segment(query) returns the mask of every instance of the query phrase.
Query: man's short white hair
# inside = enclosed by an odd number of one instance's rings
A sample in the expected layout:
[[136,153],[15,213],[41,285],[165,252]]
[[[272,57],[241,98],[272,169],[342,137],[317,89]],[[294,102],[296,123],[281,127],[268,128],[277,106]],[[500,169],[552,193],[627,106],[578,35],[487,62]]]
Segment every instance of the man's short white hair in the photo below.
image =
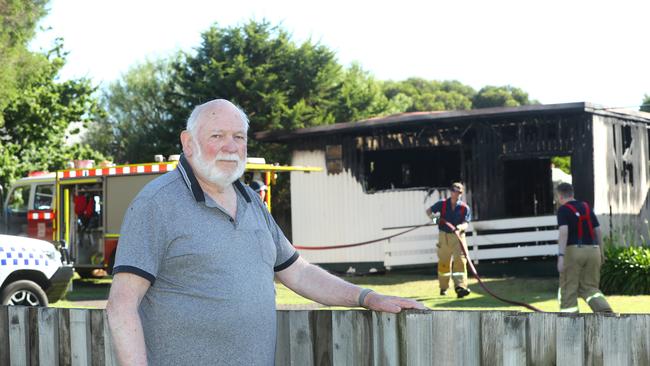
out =
[[[200,115],[207,106],[214,101],[210,101],[205,103],[198,105],[194,108],[189,117],[186,124],[186,130],[190,132],[192,136],[195,136],[195,130],[197,126],[198,119]],[[248,131],[249,127],[249,121],[248,117],[241,107],[235,104],[224,99],[219,99],[215,101],[224,101],[232,104],[236,109],[239,113],[241,118],[245,125],[245,130]]]

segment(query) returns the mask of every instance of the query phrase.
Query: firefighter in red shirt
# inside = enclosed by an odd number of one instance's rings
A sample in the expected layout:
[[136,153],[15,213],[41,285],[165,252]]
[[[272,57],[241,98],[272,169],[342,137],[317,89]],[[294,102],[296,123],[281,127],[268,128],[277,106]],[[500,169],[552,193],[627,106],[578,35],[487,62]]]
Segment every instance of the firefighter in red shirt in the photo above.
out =
[[557,217],[559,229],[559,248],[557,265],[560,276],[560,288],[559,292],[560,312],[576,313],[579,311],[577,297],[582,297],[594,312],[613,312],[605,297],[599,289],[601,263],[605,260],[602,244],[602,235],[597,218],[587,203],[575,200],[573,186],[567,183],[558,184],[557,190],[560,206],[557,212]]
[[[467,286],[467,277],[466,266],[467,260],[459,245],[467,246],[465,239],[465,231],[471,218],[471,211],[468,205],[460,200],[464,189],[462,183],[456,182],[450,186],[450,198],[436,202],[435,204],[426,210],[426,214],[432,219],[434,214],[439,213],[440,217],[438,221],[439,231],[438,252],[438,276],[440,288],[440,295],[446,295],[449,285],[450,276],[453,280],[456,294],[458,298],[462,298],[470,294],[470,290]],[[445,223],[450,223],[455,229],[453,230]],[[460,243],[458,237],[462,239]]]

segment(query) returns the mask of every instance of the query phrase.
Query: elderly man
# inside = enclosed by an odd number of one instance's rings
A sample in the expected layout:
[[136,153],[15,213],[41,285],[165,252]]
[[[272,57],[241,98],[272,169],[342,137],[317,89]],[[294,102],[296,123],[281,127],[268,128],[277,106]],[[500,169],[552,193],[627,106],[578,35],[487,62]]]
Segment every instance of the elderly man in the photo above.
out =
[[381,295],[346,282],[309,263],[301,258],[285,237],[256,194],[238,180],[244,171],[247,152],[248,119],[242,111],[227,100],[214,100],[195,108],[187,122],[187,130],[181,133],[183,152],[177,169],[158,178],[146,186],[131,203],[123,223],[107,310],[109,322],[118,359],[122,365],[220,365],[273,365],[276,339],[276,323],[274,277],[299,294],[322,304],[346,306],[360,306],[377,311],[398,312],[403,309],[424,307],[416,301]]

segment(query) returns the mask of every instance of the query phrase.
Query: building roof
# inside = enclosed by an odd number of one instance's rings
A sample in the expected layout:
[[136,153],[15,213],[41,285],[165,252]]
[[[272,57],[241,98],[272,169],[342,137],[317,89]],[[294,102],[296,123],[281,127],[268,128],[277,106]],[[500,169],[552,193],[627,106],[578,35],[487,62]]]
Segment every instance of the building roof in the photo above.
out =
[[539,105],[530,105],[515,107],[501,107],[454,111],[410,112],[352,122],[347,122],[299,129],[292,131],[262,131],[254,134],[255,139],[268,142],[275,142],[288,141],[306,137],[355,133],[361,133],[380,128],[389,128],[398,126],[405,127],[413,127],[433,123],[440,123],[456,121],[481,119],[499,117],[519,117],[529,115],[571,113],[583,112],[635,120],[650,124],[650,113],[620,109],[605,108],[585,102],[570,103]]

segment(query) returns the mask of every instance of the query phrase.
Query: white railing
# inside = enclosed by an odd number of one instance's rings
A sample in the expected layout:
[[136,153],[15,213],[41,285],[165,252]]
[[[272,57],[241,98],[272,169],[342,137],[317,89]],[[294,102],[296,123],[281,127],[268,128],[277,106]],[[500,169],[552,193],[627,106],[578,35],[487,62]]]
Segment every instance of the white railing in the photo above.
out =
[[[554,215],[544,216],[481,221],[472,222],[468,230],[467,237],[470,257],[473,261],[555,255],[557,251],[557,242],[558,234],[556,218]],[[413,265],[433,263],[438,262],[437,251],[438,231],[437,226],[426,226],[404,235],[388,240],[384,245],[384,263],[386,267]],[[405,229],[403,227],[386,229],[390,234]]]

